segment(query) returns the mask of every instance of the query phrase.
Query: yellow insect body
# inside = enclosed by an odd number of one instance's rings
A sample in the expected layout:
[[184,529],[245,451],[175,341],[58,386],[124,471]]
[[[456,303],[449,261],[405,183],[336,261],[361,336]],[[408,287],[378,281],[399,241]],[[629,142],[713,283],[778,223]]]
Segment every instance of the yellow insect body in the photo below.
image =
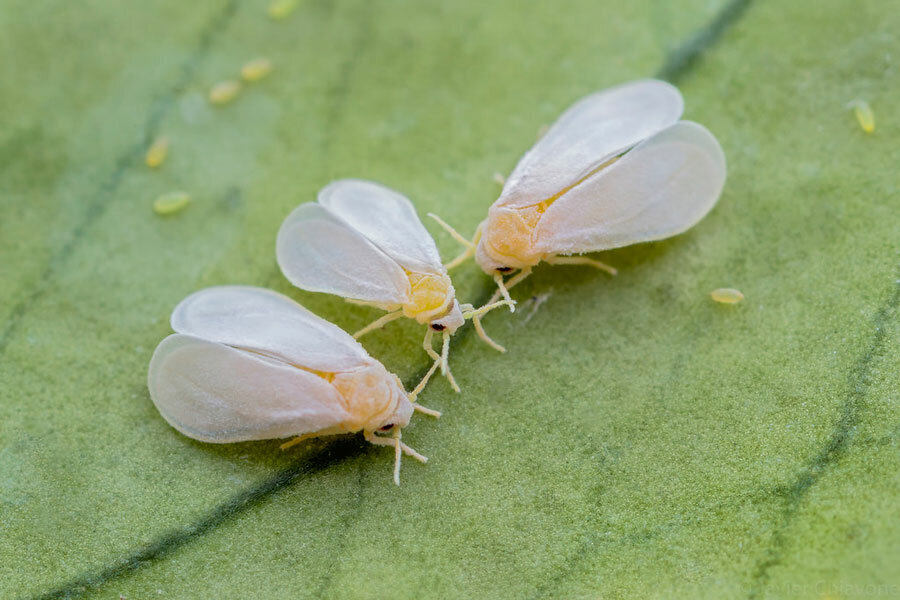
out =
[[592,176],[616,162],[619,157],[612,157],[593,169],[575,182],[550,197],[532,205],[504,207],[489,211],[488,219],[482,227],[481,241],[484,245],[484,253],[497,263],[517,269],[532,267],[555,255],[536,250],[534,234],[540,220],[551,205],[566,193]]
[[422,324],[428,323],[437,318],[444,317],[452,307],[455,294],[450,279],[447,275],[442,275],[415,273],[407,272],[411,290],[410,301],[401,306],[405,317],[412,318]]
[[343,405],[349,416],[342,424],[342,428],[349,433],[355,433],[363,430],[374,431],[381,427],[398,409],[400,401],[406,397],[396,395],[394,383],[399,384],[399,380],[391,379],[385,369],[379,363],[351,373],[331,374],[331,383],[340,393]]
[[499,264],[518,269],[522,269],[536,265],[545,258],[545,253],[535,250],[533,242],[533,233],[548,205],[545,201],[535,205],[519,208],[514,208],[492,211],[483,230],[481,241],[485,253]]

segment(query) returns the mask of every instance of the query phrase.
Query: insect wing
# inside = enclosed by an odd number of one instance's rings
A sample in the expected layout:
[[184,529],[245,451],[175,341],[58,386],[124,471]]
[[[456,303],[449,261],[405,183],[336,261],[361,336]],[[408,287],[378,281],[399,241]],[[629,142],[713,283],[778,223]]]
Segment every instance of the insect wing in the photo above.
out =
[[494,205],[519,207],[532,205],[557,195],[611,158],[678,121],[683,111],[683,100],[679,91],[673,85],[657,80],[640,80],[615,87],[590,95],[571,106],[523,157],[507,180],[500,197]]
[[314,432],[336,426],[349,419],[338,393],[328,382],[314,374],[252,353],[182,334],[172,334],[160,343],[151,360],[148,375],[148,386],[154,403],[163,417],[175,428],[189,437],[207,442],[222,443],[277,438]]
[[324,372],[345,371],[362,365],[372,360],[358,342],[340,328],[315,315],[286,296],[261,288],[245,286],[218,286],[204,289],[188,296],[174,310],[171,319],[172,328],[179,333],[248,350],[275,358],[284,362]]
[[410,292],[409,282],[402,268],[361,234],[328,212],[326,208],[315,203],[308,203],[298,207],[284,221],[277,236],[276,253],[278,263],[285,276],[296,286],[306,290],[335,294],[347,298],[387,304],[403,304],[408,300]]
[[369,240],[400,265],[408,270],[421,273],[441,274],[445,272],[435,242],[422,223],[410,201],[400,193],[376,183],[362,180],[347,179],[333,182],[321,190],[317,202]]
[[685,231],[703,218],[715,204],[724,185],[726,170],[724,153],[715,137],[701,125],[687,121],[681,121],[638,145],[613,164],[594,175],[562,196],[548,208],[535,229],[534,238],[537,249],[550,254],[582,253],[620,247],[640,242],[662,239]]

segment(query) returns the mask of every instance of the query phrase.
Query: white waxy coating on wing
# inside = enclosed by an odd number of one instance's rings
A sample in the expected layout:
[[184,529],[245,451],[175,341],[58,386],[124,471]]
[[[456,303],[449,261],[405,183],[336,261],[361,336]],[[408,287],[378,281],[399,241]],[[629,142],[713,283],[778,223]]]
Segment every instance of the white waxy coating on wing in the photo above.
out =
[[352,179],[346,179],[333,182],[321,190],[318,196],[318,203],[326,208],[334,215],[364,236],[405,269],[419,273],[444,274],[445,270],[433,239],[423,225],[410,201],[400,193],[374,182]]
[[176,332],[260,353],[300,367],[333,373],[353,369],[372,361],[361,345],[342,329],[315,315],[286,296],[261,288],[245,286],[222,286],[203,289],[188,296],[173,311],[170,324]]
[[330,213],[326,208],[315,203],[307,203],[296,208],[284,221],[277,236],[276,257],[283,274],[296,286],[306,290],[335,294],[347,298],[389,304],[405,304],[411,294],[409,280],[400,266],[361,234]]
[[534,231],[534,244],[538,250],[551,254],[567,254],[597,251],[665,238],[683,232],[703,218],[716,202],[724,185],[726,170],[724,153],[714,136],[701,125],[687,121],[681,121],[640,144],[617,161],[569,191],[549,206]]
[[277,438],[324,430],[347,421],[348,417],[337,391],[321,377],[285,364],[241,350],[182,334],[173,334],[162,341],[151,359],[148,376],[148,386],[154,403],[164,418],[175,428],[189,437],[207,442],[222,443]]
[[532,205],[552,197],[578,181],[607,160],[678,121],[683,111],[683,100],[679,91],[673,85],[657,80],[639,80],[595,93],[577,102],[564,113],[547,132],[520,160],[512,174],[508,178],[501,194],[495,205],[519,207]]

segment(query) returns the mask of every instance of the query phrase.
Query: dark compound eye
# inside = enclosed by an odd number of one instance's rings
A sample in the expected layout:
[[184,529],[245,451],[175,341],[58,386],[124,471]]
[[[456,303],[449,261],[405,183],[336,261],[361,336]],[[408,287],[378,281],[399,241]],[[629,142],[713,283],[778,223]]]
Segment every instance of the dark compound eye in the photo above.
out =
[[511,271],[513,270],[512,267],[508,267],[504,266],[505,267],[499,267],[495,270],[502,273],[506,273]]
[[393,424],[389,424],[380,428],[381,431],[387,431],[391,430],[394,426]]
[[442,331],[446,328],[445,325],[438,323],[433,323],[432,322],[431,327],[434,331]]

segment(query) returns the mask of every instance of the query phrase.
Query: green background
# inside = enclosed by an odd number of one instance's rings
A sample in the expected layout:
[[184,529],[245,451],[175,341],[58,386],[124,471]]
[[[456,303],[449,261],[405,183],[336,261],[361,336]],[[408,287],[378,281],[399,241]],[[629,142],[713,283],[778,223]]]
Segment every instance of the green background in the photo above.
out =
[[[899,13],[891,2],[739,0],[537,2],[308,0],[283,22],[268,20],[265,2],[142,2],[1,0],[0,5],[0,583],[0,598],[180,598],[900,598],[900,371],[898,179]],[[684,236],[600,255],[621,270],[615,279],[585,268],[541,266],[515,293],[520,310],[489,315],[484,325],[510,352],[501,356],[465,332],[456,337],[450,359],[463,394],[437,379],[420,400],[446,413],[440,421],[416,416],[403,438],[432,459],[425,467],[406,460],[399,489],[390,480],[392,453],[351,439],[314,441],[283,454],[275,441],[219,446],[194,442],[171,429],[155,411],[146,388],[146,367],[176,302],[203,286],[233,283],[271,286],[351,331],[376,317],[376,311],[290,288],[274,264],[274,237],[283,217],[334,178],[352,176],[381,180],[470,234],[500,191],[491,174],[509,172],[543,126],[579,97],[608,85],[657,73],[673,80],[686,96],[686,117],[704,124],[720,139],[730,166],[724,194],[712,214]],[[368,350],[409,383],[427,366],[419,325],[397,321],[363,340]],[[209,107],[204,93],[258,54],[272,58],[275,71],[224,108]],[[453,274],[461,300],[482,301],[492,284],[471,262]],[[195,198],[185,211],[164,219],[150,210],[155,195],[184,188]],[[173,140],[169,160],[156,172],[143,166],[143,152],[158,133]],[[863,134],[846,104],[865,97],[876,111],[876,133]],[[747,299],[737,306],[716,305],[707,293],[725,286],[741,288]],[[444,257],[457,253],[456,243],[429,221]]]

